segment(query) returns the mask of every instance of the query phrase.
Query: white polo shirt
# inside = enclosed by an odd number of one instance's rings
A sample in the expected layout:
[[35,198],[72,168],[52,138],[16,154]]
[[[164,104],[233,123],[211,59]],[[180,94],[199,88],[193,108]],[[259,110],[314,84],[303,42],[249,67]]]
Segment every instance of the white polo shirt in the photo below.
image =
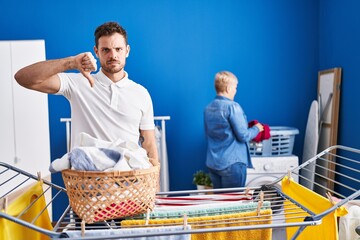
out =
[[85,132],[96,138],[108,141],[114,141],[120,138],[126,141],[139,142],[139,130],[150,130],[154,129],[153,107],[150,95],[144,87],[134,82],[128,78],[128,75],[125,71],[125,77],[116,83],[113,83],[100,69],[99,72],[92,75],[95,81],[94,86],[91,88],[87,79],[81,73],[62,73],[58,74],[61,80],[61,87],[57,94],[65,96],[69,100],[71,107],[71,117],[72,121],[71,134],[71,142],[72,147],[79,145],[79,140],[75,139],[81,132]]

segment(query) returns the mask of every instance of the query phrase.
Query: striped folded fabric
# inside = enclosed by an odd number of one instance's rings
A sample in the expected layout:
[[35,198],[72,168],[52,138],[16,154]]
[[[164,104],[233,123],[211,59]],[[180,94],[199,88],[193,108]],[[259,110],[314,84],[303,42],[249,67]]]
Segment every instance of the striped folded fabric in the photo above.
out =
[[217,202],[222,202],[245,201],[249,201],[253,200],[253,196],[252,193],[245,194],[244,192],[231,192],[233,193],[214,194],[204,195],[192,196],[170,197],[157,197],[156,200],[156,206],[160,207],[163,206],[183,206],[198,205],[209,204]]

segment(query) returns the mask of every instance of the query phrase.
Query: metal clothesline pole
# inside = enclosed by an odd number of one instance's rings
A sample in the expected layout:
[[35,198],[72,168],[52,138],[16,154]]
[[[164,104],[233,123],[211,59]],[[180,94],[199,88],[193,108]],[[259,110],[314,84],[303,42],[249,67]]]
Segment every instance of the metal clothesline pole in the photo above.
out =
[[60,122],[65,122],[66,126],[66,140],[67,148],[67,152],[69,152],[70,148],[70,126],[71,118],[60,118]]

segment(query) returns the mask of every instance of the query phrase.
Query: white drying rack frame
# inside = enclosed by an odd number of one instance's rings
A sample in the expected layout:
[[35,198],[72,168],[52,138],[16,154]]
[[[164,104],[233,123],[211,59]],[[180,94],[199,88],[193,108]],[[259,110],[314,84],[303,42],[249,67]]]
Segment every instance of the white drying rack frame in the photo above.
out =
[[[66,132],[66,140],[67,152],[69,152],[71,144],[70,138],[71,136],[71,118],[60,118],[60,122],[65,122]],[[156,121],[161,121],[161,130],[162,128],[161,137],[161,141],[166,141],[166,125],[165,121],[168,120],[170,120],[170,116],[155,116],[154,119]],[[165,157],[166,152],[164,152],[165,150],[160,153],[162,158],[164,155]],[[161,143],[164,144],[164,142]]]

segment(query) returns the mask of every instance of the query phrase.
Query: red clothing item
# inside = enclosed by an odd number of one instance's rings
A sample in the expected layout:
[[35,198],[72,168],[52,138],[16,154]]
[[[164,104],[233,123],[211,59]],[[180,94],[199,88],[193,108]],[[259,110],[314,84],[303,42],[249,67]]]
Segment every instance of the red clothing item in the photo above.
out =
[[[264,129],[263,131],[258,133],[258,135],[254,138],[251,140],[258,143],[264,140],[266,140],[270,138],[271,137],[270,132],[270,127],[266,124],[262,124]],[[251,127],[259,123],[257,120],[253,120],[248,123],[248,127]]]

